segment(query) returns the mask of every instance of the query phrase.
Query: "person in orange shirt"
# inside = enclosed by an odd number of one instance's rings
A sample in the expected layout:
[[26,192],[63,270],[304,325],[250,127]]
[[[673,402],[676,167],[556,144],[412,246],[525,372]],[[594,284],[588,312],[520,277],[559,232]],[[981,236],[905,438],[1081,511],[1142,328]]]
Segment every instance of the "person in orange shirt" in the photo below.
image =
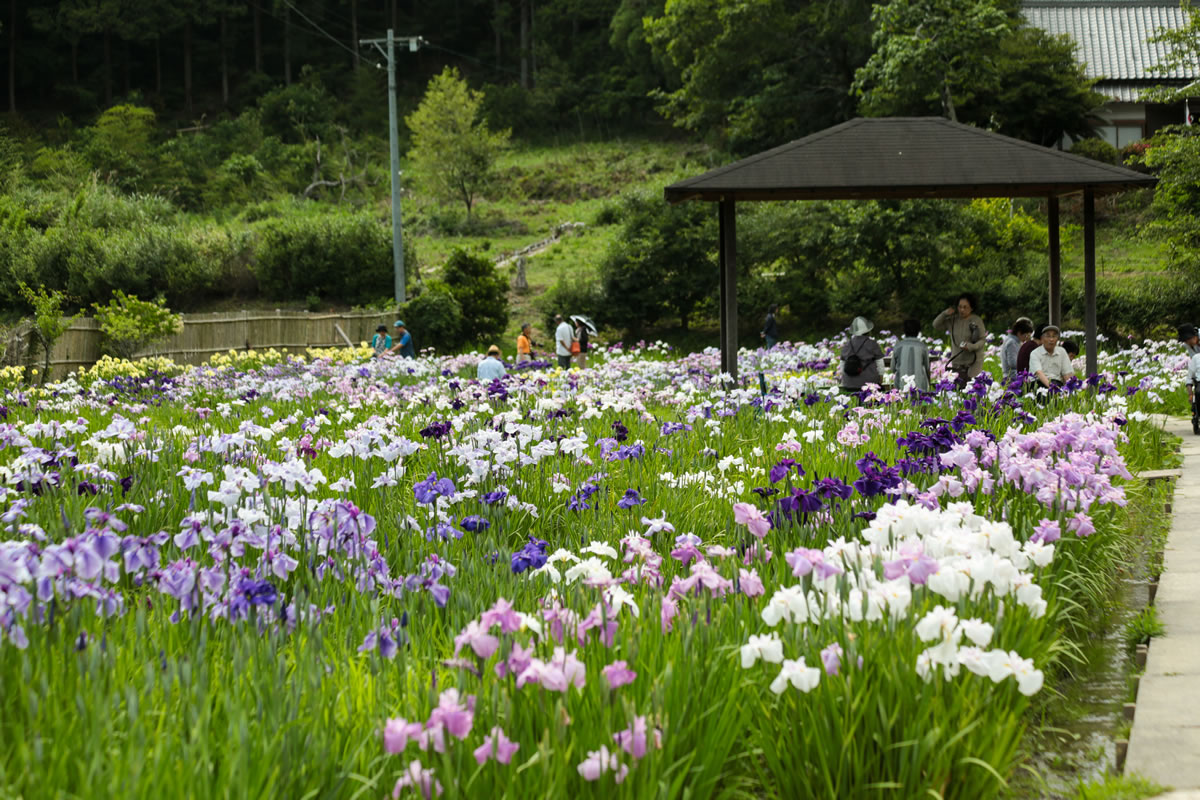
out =
[[531,324],[526,323],[521,326],[521,332],[517,339],[516,347],[517,351],[516,363],[519,364],[532,360],[531,348],[533,343],[531,338],[532,334]]

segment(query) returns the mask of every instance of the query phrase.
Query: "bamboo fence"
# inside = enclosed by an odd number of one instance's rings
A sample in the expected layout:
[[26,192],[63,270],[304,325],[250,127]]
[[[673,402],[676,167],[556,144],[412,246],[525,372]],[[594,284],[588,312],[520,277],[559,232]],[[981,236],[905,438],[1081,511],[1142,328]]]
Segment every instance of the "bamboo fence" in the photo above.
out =
[[[314,313],[276,310],[275,312],[249,311],[183,315],[183,328],[180,333],[137,353],[134,357],[163,356],[181,364],[200,365],[214,354],[236,350],[264,350],[272,348],[301,355],[308,347],[336,347],[370,341],[376,327],[381,324],[390,327],[396,318],[394,312]],[[102,357],[99,324],[92,318],[79,318],[63,334],[52,349],[51,378],[56,380],[81,367],[89,367]],[[24,322],[9,332],[4,362],[40,368],[44,361],[38,346],[31,341],[30,323]]]

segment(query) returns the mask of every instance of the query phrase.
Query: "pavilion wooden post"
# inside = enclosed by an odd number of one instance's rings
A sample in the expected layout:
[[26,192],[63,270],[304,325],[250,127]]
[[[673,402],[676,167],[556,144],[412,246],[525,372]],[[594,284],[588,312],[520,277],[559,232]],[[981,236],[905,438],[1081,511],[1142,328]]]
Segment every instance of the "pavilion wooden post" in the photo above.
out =
[[1059,200],[1057,196],[1051,195],[1048,200],[1047,214],[1048,230],[1049,268],[1048,303],[1048,322],[1057,325],[1061,325],[1061,256],[1060,239]]
[[1084,190],[1084,291],[1085,313],[1086,368],[1089,375],[1098,372],[1096,301],[1095,240],[1095,199],[1093,190],[1088,188]]
[[719,246],[721,329],[721,369],[736,382],[738,377],[737,353],[738,349],[737,281],[736,244],[736,216],[735,199],[727,194],[719,201]]

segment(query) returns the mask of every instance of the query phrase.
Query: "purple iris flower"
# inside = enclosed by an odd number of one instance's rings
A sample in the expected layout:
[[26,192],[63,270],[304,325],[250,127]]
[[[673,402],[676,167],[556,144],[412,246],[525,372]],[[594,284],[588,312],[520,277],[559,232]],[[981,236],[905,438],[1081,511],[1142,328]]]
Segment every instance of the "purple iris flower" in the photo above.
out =
[[828,478],[824,478],[814,481],[811,491],[826,499],[838,498],[844,500],[848,499],[853,493],[854,489],[839,478],[833,477]]
[[462,519],[461,524],[464,529],[471,532],[478,532],[485,531],[490,528],[490,521],[478,515],[470,515]]
[[452,422],[448,420],[444,421],[436,422],[421,430],[420,435],[425,438],[440,439],[449,434],[452,428]]
[[507,492],[500,490],[485,493],[482,498],[483,502],[489,504],[493,504],[503,502],[507,497]]
[[538,569],[546,563],[547,558],[546,551],[549,543],[529,535],[529,541],[521,550],[514,552],[511,558],[511,569],[514,574],[519,574],[529,569]]
[[253,606],[272,605],[277,601],[277,590],[269,581],[248,579],[241,584],[239,590],[248,603]]
[[619,420],[612,422],[611,428],[616,442],[624,442],[628,437],[628,428]]
[[805,472],[799,463],[792,459],[784,458],[772,467],[769,473],[769,481],[773,484],[781,480],[794,468],[798,477],[803,476]]
[[647,502],[647,500],[641,497],[635,489],[627,489],[622,498],[617,503],[618,508],[629,509]]

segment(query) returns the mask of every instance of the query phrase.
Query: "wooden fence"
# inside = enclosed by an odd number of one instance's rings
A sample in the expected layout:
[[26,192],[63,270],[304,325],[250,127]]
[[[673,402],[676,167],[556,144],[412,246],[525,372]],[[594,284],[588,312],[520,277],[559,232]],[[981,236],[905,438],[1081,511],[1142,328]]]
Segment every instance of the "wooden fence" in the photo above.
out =
[[[184,314],[182,332],[138,353],[134,357],[165,356],[180,364],[199,365],[215,354],[232,350],[274,349],[302,354],[308,347],[331,347],[370,341],[376,327],[381,324],[391,327],[396,318],[394,312],[315,313],[287,311],[245,311],[207,314]],[[89,367],[101,358],[101,335],[98,323],[93,318],[79,318],[58,340],[52,352],[50,377],[57,379],[81,367]],[[10,332],[5,362],[41,366],[42,356],[36,344],[31,344],[30,325],[26,322]]]

